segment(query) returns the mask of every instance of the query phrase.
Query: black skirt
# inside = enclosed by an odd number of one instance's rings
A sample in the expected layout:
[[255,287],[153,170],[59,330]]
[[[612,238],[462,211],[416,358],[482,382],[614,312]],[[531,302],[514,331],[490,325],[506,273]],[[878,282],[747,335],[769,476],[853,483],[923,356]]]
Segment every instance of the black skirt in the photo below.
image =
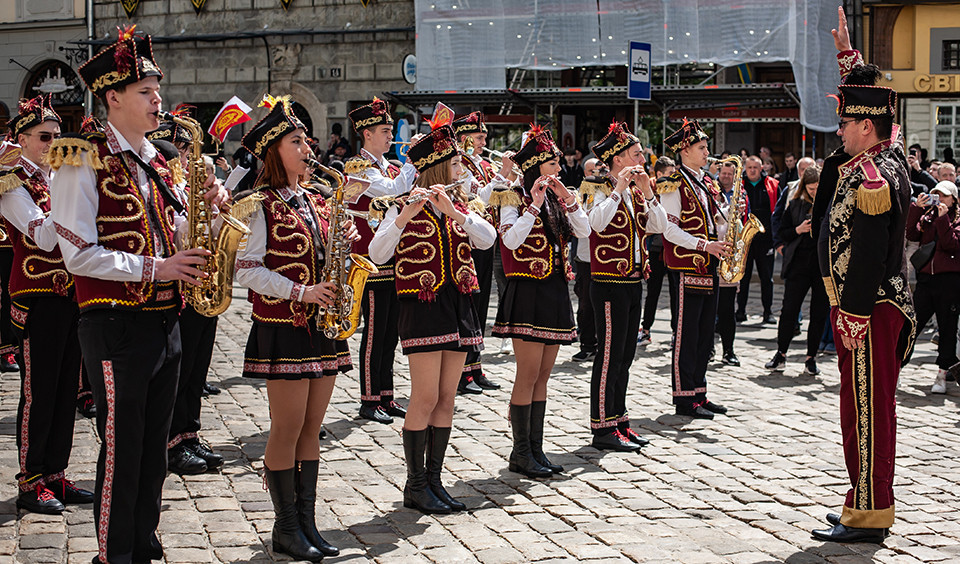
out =
[[465,352],[476,352],[483,349],[483,338],[479,320],[473,307],[472,296],[460,293],[454,284],[446,284],[436,293],[434,302],[422,302],[414,296],[399,298],[399,318],[398,327],[403,355],[444,350],[449,350]]
[[573,342],[577,339],[577,334],[567,280],[562,271],[542,280],[520,277],[508,278],[492,332],[494,336],[515,338],[527,341],[549,344],[565,344]]
[[306,328],[287,325],[270,325],[253,321],[245,350],[243,377],[270,379],[295,380],[328,376],[334,376],[339,372],[345,373],[352,369],[351,359],[347,341],[334,341],[329,339],[314,327]]

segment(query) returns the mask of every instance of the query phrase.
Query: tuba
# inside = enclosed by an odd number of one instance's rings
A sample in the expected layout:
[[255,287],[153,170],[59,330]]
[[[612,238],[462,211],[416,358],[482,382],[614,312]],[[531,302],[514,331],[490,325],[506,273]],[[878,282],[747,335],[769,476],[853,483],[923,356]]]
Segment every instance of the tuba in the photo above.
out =
[[[329,234],[325,250],[325,264],[320,277],[321,282],[333,282],[335,286],[333,304],[328,307],[321,305],[316,323],[318,330],[322,330],[325,336],[332,340],[344,340],[351,336],[358,327],[364,286],[369,275],[378,273],[378,268],[369,259],[351,252],[353,245],[336,231]],[[350,214],[344,204],[345,176],[337,170],[325,166],[314,159],[306,158],[308,165],[336,179],[337,185],[331,200],[330,225],[339,227]],[[351,263],[348,271],[347,266],[348,257]]]
[[764,227],[753,214],[748,214],[745,222],[743,218],[746,201],[742,186],[742,160],[739,156],[733,155],[723,159],[708,158],[708,161],[720,164],[727,162],[734,162],[736,169],[731,201],[727,213],[727,221],[728,227],[724,241],[731,245],[732,251],[731,255],[720,260],[718,271],[720,277],[724,282],[732,283],[740,281],[744,275],[750,243],[756,234],[764,232]]
[[187,302],[200,314],[209,317],[217,316],[227,309],[231,301],[236,254],[241,238],[250,232],[244,223],[225,213],[221,213],[222,225],[216,240],[212,239],[212,227],[213,215],[209,205],[204,199],[204,184],[207,178],[202,153],[203,129],[195,119],[166,112],[160,112],[161,120],[170,121],[190,131],[192,138],[188,160],[188,237],[187,248],[203,248],[211,253],[205,264],[197,267],[209,276],[198,285],[182,284],[181,288]]

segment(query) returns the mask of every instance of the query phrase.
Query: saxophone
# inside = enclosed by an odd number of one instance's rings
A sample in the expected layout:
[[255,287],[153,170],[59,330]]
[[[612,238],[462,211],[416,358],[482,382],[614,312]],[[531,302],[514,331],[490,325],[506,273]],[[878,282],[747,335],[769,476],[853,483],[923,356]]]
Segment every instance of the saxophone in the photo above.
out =
[[221,213],[222,225],[215,243],[212,239],[212,210],[203,197],[205,191],[203,186],[207,178],[202,153],[203,130],[198,121],[191,118],[166,112],[160,112],[161,120],[170,121],[190,131],[192,138],[188,160],[188,235],[187,248],[200,248],[212,252],[204,264],[197,267],[209,276],[198,285],[182,283],[181,288],[187,302],[201,315],[213,317],[222,313],[230,306],[236,255],[241,238],[251,232],[244,223],[226,213]]
[[746,200],[742,187],[742,159],[736,154],[723,159],[708,158],[708,161],[722,165],[726,162],[733,162],[736,167],[733,191],[727,213],[727,221],[728,227],[724,241],[730,244],[732,251],[730,255],[720,260],[718,274],[723,281],[730,283],[738,282],[743,278],[750,244],[756,234],[764,232],[764,227],[753,214],[748,214],[745,223],[743,219]]
[[[321,282],[331,282],[335,284],[333,305],[329,306],[320,306],[316,324],[318,330],[322,330],[325,336],[332,340],[344,340],[350,337],[358,327],[364,286],[369,275],[378,273],[378,268],[369,259],[351,252],[352,242],[341,235],[336,237],[332,231],[325,247],[325,264],[320,277]],[[350,214],[344,204],[344,187],[346,183],[346,177],[335,169],[325,166],[312,158],[306,158],[307,165],[336,179],[337,185],[331,199],[330,226],[341,226]],[[348,271],[347,266],[348,257],[351,263]]]

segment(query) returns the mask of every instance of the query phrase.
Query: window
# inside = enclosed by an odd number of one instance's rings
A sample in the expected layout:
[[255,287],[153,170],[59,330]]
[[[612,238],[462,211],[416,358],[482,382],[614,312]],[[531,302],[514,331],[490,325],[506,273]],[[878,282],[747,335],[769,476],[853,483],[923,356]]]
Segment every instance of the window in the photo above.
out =
[[952,104],[937,104],[936,113],[934,152],[931,158],[943,159],[944,149],[949,148],[953,149],[955,159],[957,155],[957,150],[960,145],[960,103],[954,103]]
[[949,70],[960,70],[960,40],[945,40],[942,44],[942,68],[944,71]]

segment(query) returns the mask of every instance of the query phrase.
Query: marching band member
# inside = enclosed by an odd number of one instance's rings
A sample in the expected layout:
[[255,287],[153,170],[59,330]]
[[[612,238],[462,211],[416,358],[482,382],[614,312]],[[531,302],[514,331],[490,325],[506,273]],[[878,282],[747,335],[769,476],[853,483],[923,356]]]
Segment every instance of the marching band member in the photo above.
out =
[[465,505],[450,496],[443,487],[440,476],[451,429],[456,389],[467,353],[482,348],[482,331],[472,302],[478,286],[471,248],[490,248],[496,240],[496,230],[477,213],[468,209],[466,195],[457,187],[451,200],[445,187],[461,176],[461,154],[452,128],[447,124],[431,123],[432,131],[409,148],[408,161],[420,172],[411,195],[389,208],[369,248],[371,260],[384,264],[394,257],[396,266],[395,284],[399,300],[399,333],[403,354],[407,355],[410,368],[411,394],[403,429],[404,454],[407,467],[407,479],[403,495],[404,505],[429,514],[465,510]]
[[912,350],[916,333],[916,319],[904,264],[905,225],[912,190],[898,125],[894,124],[898,94],[890,88],[875,85],[883,75],[875,65],[864,65],[860,53],[851,47],[843,6],[838,9],[838,26],[833,32],[840,70],[838,133],[844,146],[825,160],[812,213],[813,237],[818,243],[818,258],[831,308],[830,316],[835,338],[840,375],[840,419],[844,456],[851,486],[846,494],[841,513],[826,515],[831,528],[812,531],[815,538],[825,541],[882,543],[895,519],[893,483],[894,479],[896,440],[896,392],[901,367]]
[[712,420],[714,413],[727,413],[727,408],[706,399],[706,373],[713,345],[718,299],[718,259],[730,252],[729,244],[718,240],[718,224],[723,218],[720,208],[720,194],[713,180],[703,172],[709,153],[706,134],[696,121],[684,121],[682,127],[665,139],[665,145],[678,156],[678,169],[673,175],[662,178],[656,184],[668,221],[663,233],[665,262],[670,269],[679,272],[678,317],[672,367],[673,401],[677,414]]
[[[181,365],[168,445],[168,470],[179,475],[199,474],[220,467],[224,459],[200,441],[198,434],[201,425],[200,418],[202,392],[214,347],[218,317],[209,317],[199,314],[190,303],[185,303],[180,315],[180,324],[182,347]],[[192,141],[191,132],[177,123],[165,123],[157,130],[146,135],[164,157],[170,169],[174,185],[174,192],[184,206],[188,207],[189,199],[186,189],[189,170],[187,159]]]
[[[479,197],[485,205],[489,202],[495,180],[511,182],[517,177],[513,172],[512,161],[507,157],[504,166],[510,167],[505,172],[507,177],[500,177],[489,162],[483,158],[483,150],[486,145],[487,128],[481,112],[474,112],[455,120],[452,125],[462,148],[469,138],[473,151],[461,156],[463,168],[472,175],[476,182],[471,182],[471,196]],[[493,276],[493,259],[496,247],[495,245],[488,249],[473,249],[472,254],[478,277],[479,291],[473,301],[481,327],[481,331],[485,330]],[[462,376],[458,385],[458,393],[481,393],[485,389],[489,390],[500,389],[500,385],[490,380],[483,372],[480,357],[480,351],[468,353]]]
[[533,477],[548,477],[562,471],[562,467],[551,463],[542,451],[544,421],[548,382],[560,345],[572,342],[577,338],[567,281],[574,278],[568,256],[568,244],[572,237],[586,237],[589,233],[589,223],[576,195],[563,186],[558,177],[561,154],[550,133],[535,125],[529,132],[526,142],[514,157],[523,172],[523,186],[500,195],[500,244],[504,270],[508,280],[499,307],[493,335],[512,338],[517,362],[517,373],[510,399],[510,415],[514,444],[508,469]]
[[[272,534],[273,550],[302,560],[319,561],[325,555],[339,555],[339,550],[324,540],[317,530],[315,520],[316,492],[319,468],[319,431],[339,372],[348,372],[352,367],[347,341],[331,340],[315,327],[320,305],[332,306],[336,284],[319,280],[325,262],[324,249],[329,236],[338,237],[339,226],[329,226],[330,208],[322,197],[307,190],[304,177],[310,152],[304,126],[294,114],[288,97],[277,99],[267,95],[261,104],[272,110],[243,137],[242,144],[264,164],[254,197],[261,200],[259,209],[250,216],[250,233],[242,242],[237,257],[237,281],[252,290],[253,320],[245,352],[243,376],[266,379],[271,425],[264,456],[264,471],[276,515]],[[356,232],[348,222],[346,237],[355,238]]]
[[650,269],[644,239],[646,232],[660,233],[666,225],[666,216],[656,197],[644,168],[643,150],[639,139],[626,130],[624,124],[614,121],[606,134],[593,148],[594,154],[609,167],[610,172],[600,185],[590,183],[593,199],[589,217],[591,226],[590,243],[591,278],[590,293],[598,342],[598,353],[594,359],[591,381],[591,401],[590,424],[595,448],[634,452],[649,442],[630,428],[626,405],[626,397],[629,372],[637,347],[642,305],[642,281],[649,275]]
[[[198,269],[210,252],[196,248],[174,252],[174,228],[185,222],[180,214],[166,213],[167,208],[182,209],[174,194],[170,171],[145,134],[159,127],[161,71],[153,59],[150,36],[135,36],[132,27],[121,31],[118,41],[104,49],[78,69],[88,88],[107,106],[107,123],[103,132],[55,142],[50,153],[52,167],[58,170],[51,184],[52,212],[66,269],[73,274],[80,313],[78,336],[96,402],[98,435],[103,438],[98,461],[94,513],[99,549],[96,563],[142,561],[162,558],[162,549],[155,532],[159,519],[162,486],[166,473],[166,446],[176,390],[181,350],[178,311],[182,303],[176,283],[198,284],[204,274]],[[205,195],[215,206],[225,195],[211,178]]]
[[60,514],[67,503],[93,503],[93,493],[79,488],[64,476],[72,448],[75,406],[81,361],[77,329],[78,309],[73,294],[73,279],[64,266],[53,219],[49,217],[51,168],[44,158],[60,132],[60,119],[50,104],[50,96],[20,102],[20,112],[11,122],[11,134],[22,150],[18,165],[0,180],[0,206],[6,231],[13,246],[13,265],[9,287],[3,287],[3,293],[9,292],[13,305],[13,329],[21,349],[21,377],[17,443],[20,461],[18,507],[32,512]]
[[[393,263],[379,266],[379,272],[368,277],[362,301],[362,312],[364,323],[359,352],[361,400],[360,417],[384,424],[392,423],[392,417],[405,417],[406,410],[394,400],[393,368],[395,351],[399,339],[397,329],[399,307],[394,282]],[[384,196],[396,196],[409,192],[417,172],[409,160],[399,169],[389,163],[384,156],[390,149],[393,137],[393,119],[385,102],[375,97],[372,102],[351,111],[349,115],[355,131],[361,137],[363,146],[358,156],[348,162],[348,166],[364,166],[355,175],[370,182],[369,186],[349,208],[367,213],[372,198]],[[364,220],[356,223],[360,237],[352,250],[365,257],[376,226]]]

